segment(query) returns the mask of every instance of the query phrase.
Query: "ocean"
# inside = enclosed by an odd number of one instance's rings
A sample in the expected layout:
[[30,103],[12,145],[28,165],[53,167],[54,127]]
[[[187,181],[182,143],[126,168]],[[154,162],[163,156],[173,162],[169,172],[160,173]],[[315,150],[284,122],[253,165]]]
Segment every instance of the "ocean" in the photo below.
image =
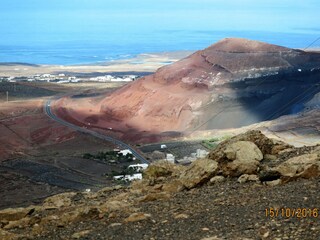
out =
[[[61,36],[44,36],[40,39],[33,38],[29,36],[25,40],[15,41],[20,35],[11,34],[0,41],[0,62],[3,63],[13,62],[18,63],[41,64],[67,65],[88,64],[102,63],[114,60],[125,59],[133,57],[139,54],[145,53],[168,52],[172,51],[189,50],[193,51],[205,48],[210,45],[223,38],[230,37],[236,37],[247,38],[284,46],[292,48],[299,48],[303,49],[310,45],[313,41],[319,37],[318,32],[301,31],[300,33],[290,33],[246,31],[189,31],[172,30],[168,31],[148,31],[147,33],[131,34],[128,31],[128,35],[105,33],[84,38],[81,34],[75,35]],[[312,47],[320,47],[320,41],[317,41]]]

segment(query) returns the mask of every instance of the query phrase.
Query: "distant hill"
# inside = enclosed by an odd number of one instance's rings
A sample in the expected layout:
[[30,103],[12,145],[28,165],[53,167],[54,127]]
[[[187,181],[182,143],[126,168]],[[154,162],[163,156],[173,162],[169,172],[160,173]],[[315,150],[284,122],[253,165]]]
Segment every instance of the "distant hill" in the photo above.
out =
[[156,132],[173,131],[185,131],[199,128],[208,129],[238,127],[265,120],[273,119],[285,114],[293,113],[303,109],[303,104],[308,101],[320,90],[317,84],[320,74],[320,54],[302,51],[251,40],[234,38],[226,38],[211,46],[173,64],[160,68],[155,74],[145,77],[125,86],[104,99],[98,107],[100,107],[102,116],[112,116],[112,118],[125,123],[130,127],[139,130]]

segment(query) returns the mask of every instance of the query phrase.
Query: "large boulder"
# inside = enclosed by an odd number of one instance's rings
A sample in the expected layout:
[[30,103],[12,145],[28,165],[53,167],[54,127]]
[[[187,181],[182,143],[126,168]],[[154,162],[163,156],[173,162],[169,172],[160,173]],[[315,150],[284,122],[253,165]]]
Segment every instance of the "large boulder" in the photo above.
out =
[[245,133],[236,136],[231,138],[224,141],[216,147],[213,151],[209,153],[209,158],[217,161],[220,162],[220,159],[224,159],[225,158],[224,149],[231,144],[234,143],[241,141],[248,141],[253,143],[259,148],[263,155],[270,154],[276,155],[277,154],[281,151],[287,148],[291,147],[291,146],[283,142],[272,139],[271,139],[267,137],[259,131],[255,130],[252,130]]
[[313,154],[306,154],[288,159],[288,160],[278,166],[275,170],[279,172],[284,178],[296,178],[300,177],[309,179],[310,178],[320,177],[320,155],[316,153],[311,153]]
[[179,179],[184,186],[189,189],[193,188],[206,182],[210,180],[218,171],[218,164],[217,162],[210,159],[202,159],[195,161],[187,168],[183,171]]
[[252,142],[246,141],[238,141],[225,146],[225,149],[222,150],[222,154],[223,158],[222,157],[218,159],[219,164],[219,168],[221,169],[223,175],[237,177],[243,174],[253,174],[257,173],[258,167],[260,162],[263,158],[263,155],[259,148]]
[[179,176],[181,172],[184,167],[179,165],[173,164],[167,161],[159,161],[150,165],[143,173],[143,178],[149,180],[155,180],[163,178],[167,178],[174,177],[172,178]]

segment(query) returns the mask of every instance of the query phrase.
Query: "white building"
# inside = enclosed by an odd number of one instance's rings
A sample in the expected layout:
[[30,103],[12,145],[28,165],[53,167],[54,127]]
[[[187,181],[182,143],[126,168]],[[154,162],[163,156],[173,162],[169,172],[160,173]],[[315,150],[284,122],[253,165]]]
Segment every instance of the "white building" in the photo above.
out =
[[120,153],[121,153],[125,156],[128,154],[132,154],[132,152],[128,149],[124,149],[126,150],[121,150]]
[[163,144],[159,147],[162,149],[166,149],[168,147],[164,144]]
[[131,168],[139,170],[145,170],[148,166],[148,164],[136,164],[132,165],[129,165],[128,168]]
[[208,152],[205,150],[197,149],[196,153],[196,157],[199,158],[205,158],[207,156]]
[[50,74],[42,74],[42,76],[40,77],[47,78],[51,78],[53,76]]
[[140,173],[136,173],[138,174],[128,175],[124,175],[114,176],[113,179],[118,180],[125,180],[127,181],[140,180],[142,179],[142,174]]
[[166,156],[166,160],[171,163],[175,163],[175,158],[173,154],[167,154]]

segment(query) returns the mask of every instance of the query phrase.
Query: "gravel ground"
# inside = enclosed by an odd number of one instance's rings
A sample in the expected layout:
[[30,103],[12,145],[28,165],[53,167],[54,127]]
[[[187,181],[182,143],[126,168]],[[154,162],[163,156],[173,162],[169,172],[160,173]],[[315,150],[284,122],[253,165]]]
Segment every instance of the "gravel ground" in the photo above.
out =
[[[320,239],[320,216],[297,216],[291,217],[282,216],[282,209],[290,209],[291,213],[295,209],[310,209],[316,213],[314,209],[319,208],[320,194],[318,190],[320,186],[320,180],[300,180],[273,187],[255,183],[240,184],[233,179],[211,186],[205,186],[193,190],[176,193],[173,197],[168,200],[138,203],[136,207],[141,212],[152,216],[143,221],[124,223],[123,219],[129,216],[122,212],[118,212],[112,216],[106,216],[99,220],[86,221],[69,225],[65,227],[52,229],[47,235],[35,239],[70,239],[73,234],[86,230],[80,239],[204,239],[210,237],[214,239],[301,239],[309,240]],[[265,215],[268,208],[279,209],[279,215],[272,218]]]

